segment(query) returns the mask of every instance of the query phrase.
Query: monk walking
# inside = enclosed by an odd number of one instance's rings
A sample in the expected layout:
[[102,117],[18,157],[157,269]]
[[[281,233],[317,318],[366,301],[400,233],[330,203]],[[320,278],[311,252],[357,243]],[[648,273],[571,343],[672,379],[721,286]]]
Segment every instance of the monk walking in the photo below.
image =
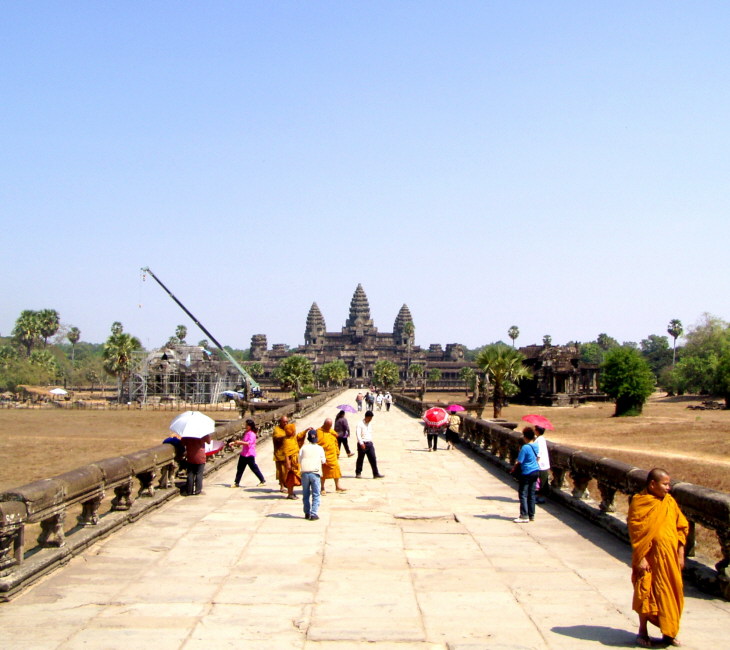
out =
[[326,463],[322,465],[321,488],[321,494],[325,494],[325,480],[329,478],[334,479],[336,491],[341,493],[346,491],[340,484],[341,472],[338,459],[339,453],[339,449],[337,433],[333,427],[333,422],[328,417],[317,431],[317,442],[324,450],[326,459]]
[[298,458],[301,445],[299,441],[303,439],[305,432],[297,436],[295,423],[289,423],[287,416],[282,416],[274,430],[272,436],[277,478],[279,482],[281,492],[287,492],[287,499],[296,499],[294,492],[294,487],[301,484],[301,477]]
[[[641,647],[663,647],[680,645],[676,639],[684,603],[682,572],[685,562],[685,546],[689,528],[687,520],[670,494],[670,476],[664,469],[656,468],[648,472],[646,489],[632,497],[627,520],[633,551],[632,557],[633,609],[639,614],[639,627],[636,642]],[[649,635],[647,626],[649,622],[658,627],[663,635],[661,640],[652,639]]]

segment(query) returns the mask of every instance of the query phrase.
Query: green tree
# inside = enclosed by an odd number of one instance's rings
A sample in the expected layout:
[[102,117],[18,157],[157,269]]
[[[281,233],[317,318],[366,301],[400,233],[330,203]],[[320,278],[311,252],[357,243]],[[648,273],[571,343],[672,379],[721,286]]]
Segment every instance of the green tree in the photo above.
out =
[[476,375],[476,371],[471,367],[462,367],[459,372],[459,377],[466,382],[466,388],[465,392],[468,396],[468,390],[475,390]]
[[607,351],[613,348],[619,347],[619,343],[615,338],[611,337],[605,333],[600,333],[595,341],[602,350]]
[[412,379],[417,380],[421,378],[424,373],[424,369],[423,365],[418,363],[414,363],[409,365],[408,370],[409,374]]
[[74,326],[75,327],[71,327],[67,335],[67,337],[72,347],[72,361],[71,359],[72,366],[75,365],[75,347],[80,339],[80,335],[81,333],[79,328]]
[[594,364],[600,364],[603,360],[605,352],[596,342],[588,342],[579,345],[580,359],[583,363]]
[[332,384],[337,386],[342,385],[349,376],[349,372],[346,363],[340,359],[325,363],[321,366],[317,373],[317,379],[328,387]]
[[303,386],[313,383],[314,377],[311,364],[307,358],[301,355],[292,355],[282,360],[273,371],[273,376],[280,384],[285,389],[289,389],[293,391],[297,400],[301,394]]
[[667,336],[650,335],[645,339],[641,340],[640,345],[640,349],[643,357],[647,360],[655,376],[659,377],[664,368],[672,364],[673,366],[672,352],[669,347]]
[[54,335],[58,330],[60,326],[60,314],[54,309],[42,309],[38,314],[40,333],[44,343],[44,347],[47,347],[48,338]]
[[264,367],[262,363],[255,361],[257,362],[248,362],[243,365],[244,369],[254,378],[261,377],[265,371]]
[[406,367],[410,367],[411,359],[411,354],[413,339],[414,339],[415,327],[412,321],[407,321],[403,326],[403,333],[406,337],[407,352]]
[[676,362],[676,342],[678,338],[682,335],[683,331],[683,325],[679,319],[671,319],[668,325],[667,331],[669,335],[673,337],[673,345],[672,366],[675,366]]
[[177,340],[180,344],[185,344],[186,334],[187,336],[187,328],[185,325],[179,324],[176,329],[175,336]]
[[104,370],[111,375],[117,377],[118,397],[119,402],[123,400],[123,391],[134,366],[134,353],[142,348],[141,342],[136,337],[124,332],[122,324],[117,321],[112,325],[111,333],[103,347]]
[[550,347],[552,344],[552,337],[549,335],[544,335],[543,340],[543,345],[546,347]]
[[33,347],[41,336],[41,325],[38,312],[31,310],[23,310],[17,320],[12,333],[14,340],[25,348],[26,352],[26,356],[30,356]]
[[512,346],[514,349],[515,345],[515,340],[519,337],[520,333],[520,332],[519,328],[515,325],[514,325],[509,328],[508,333],[509,338],[512,340]]
[[488,381],[492,384],[493,400],[493,418],[499,418],[508,397],[517,393],[519,389],[517,384],[521,379],[531,378],[531,371],[523,364],[524,356],[518,351],[505,344],[495,344],[487,347],[477,355],[476,363],[484,372]]
[[378,360],[373,367],[373,379],[376,384],[387,389],[398,383],[399,378],[399,367],[394,363],[387,360]]
[[631,416],[640,415],[643,409],[643,405],[654,390],[654,376],[647,362],[636,349],[617,347],[608,351],[601,366],[600,383],[601,390],[616,401],[615,416]]
[[438,383],[441,379],[442,373],[441,369],[435,368],[431,369],[428,375],[428,381],[434,384]]
[[730,348],[730,327],[726,321],[706,313],[698,324],[689,330],[685,337],[685,344],[681,349],[681,359],[675,363],[676,377],[682,392],[708,394],[715,392],[715,378],[719,361]]
[[59,374],[59,366],[55,357],[49,350],[44,349],[42,350],[33,350],[29,358],[30,363],[43,369],[51,380],[55,380]]

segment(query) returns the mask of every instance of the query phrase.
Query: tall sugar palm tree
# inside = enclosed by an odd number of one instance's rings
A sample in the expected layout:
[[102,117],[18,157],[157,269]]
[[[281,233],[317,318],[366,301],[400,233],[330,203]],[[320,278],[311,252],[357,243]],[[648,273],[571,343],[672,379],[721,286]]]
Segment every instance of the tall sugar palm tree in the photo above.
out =
[[56,334],[60,326],[60,314],[54,309],[44,309],[38,312],[38,316],[40,329],[40,335],[42,336],[45,348],[47,345],[48,338]]
[[519,328],[515,325],[514,325],[509,328],[508,332],[508,336],[512,339],[512,346],[514,349],[515,345],[515,340],[519,337],[520,333]]
[[80,339],[80,335],[81,333],[78,327],[72,326],[67,334],[67,338],[72,346],[72,368],[75,363],[75,346]]
[[117,378],[118,392],[118,400],[122,399],[123,388],[133,368],[135,352],[142,348],[141,342],[136,337],[124,332],[121,323],[115,322],[112,326],[112,332],[103,347],[104,370]]
[[683,325],[679,319],[672,319],[669,323],[667,331],[673,338],[673,355],[672,366],[674,367],[676,360],[676,343],[677,339],[683,334]]
[[478,354],[475,361],[484,372],[489,382],[492,386],[493,396],[493,418],[499,418],[508,397],[518,392],[517,382],[522,379],[531,377],[531,373],[527,367],[523,365],[524,356],[519,352],[505,344],[494,344],[486,347]]
[[187,333],[187,327],[181,324],[177,326],[175,334],[176,337],[181,344],[185,344],[185,340]]
[[38,312],[31,310],[23,310],[16,321],[12,334],[16,341],[26,349],[26,354],[29,358],[33,347],[41,335],[41,327]]

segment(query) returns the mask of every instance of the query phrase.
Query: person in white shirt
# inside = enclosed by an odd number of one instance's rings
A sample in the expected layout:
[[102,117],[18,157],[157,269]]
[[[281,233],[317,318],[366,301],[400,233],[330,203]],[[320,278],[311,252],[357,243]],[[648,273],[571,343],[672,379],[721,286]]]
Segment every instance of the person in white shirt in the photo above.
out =
[[536,437],[535,442],[538,447],[538,454],[539,476],[540,486],[537,492],[537,503],[545,503],[545,496],[548,492],[549,484],[550,462],[547,441],[544,437],[545,428],[535,426]]
[[373,478],[383,478],[383,475],[379,473],[377,465],[377,460],[374,447],[372,440],[372,431],[371,422],[374,416],[373,411],[369,410],[365,412],[364,420],[357,425],[356,434],[358,449],[358,453],[356,463],[356,478],[361,478],[362,469],[365,456],[367,457],[373,473]]
[[318,511],[320,503],[320,497],[322,466],[326,461],[324,449],[318,443],[318,437],[316,429],[310,428],[307,432],[307,441],[302,447],[299,453],[299,461],[301,473],[301,480],[303,491],[303,507],[305,519],[312,520],[319,520]]

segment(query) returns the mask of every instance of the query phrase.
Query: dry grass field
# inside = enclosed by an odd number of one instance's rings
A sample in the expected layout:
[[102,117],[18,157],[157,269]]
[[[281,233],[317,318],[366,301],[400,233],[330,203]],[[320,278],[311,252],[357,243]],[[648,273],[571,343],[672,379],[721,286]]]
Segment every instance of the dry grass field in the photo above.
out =
[[[94,461],[147,448],[160,443],[169,435],[169,424],[177,413],[168,411],[138,410],[72,410],[71,409],[0,409],[0,466],[4,469],[0,475],[0,490],[25,484],[38,479],[50,477]],[[206,412],[213,419],[234,419],[238,415],[236,411]]]

